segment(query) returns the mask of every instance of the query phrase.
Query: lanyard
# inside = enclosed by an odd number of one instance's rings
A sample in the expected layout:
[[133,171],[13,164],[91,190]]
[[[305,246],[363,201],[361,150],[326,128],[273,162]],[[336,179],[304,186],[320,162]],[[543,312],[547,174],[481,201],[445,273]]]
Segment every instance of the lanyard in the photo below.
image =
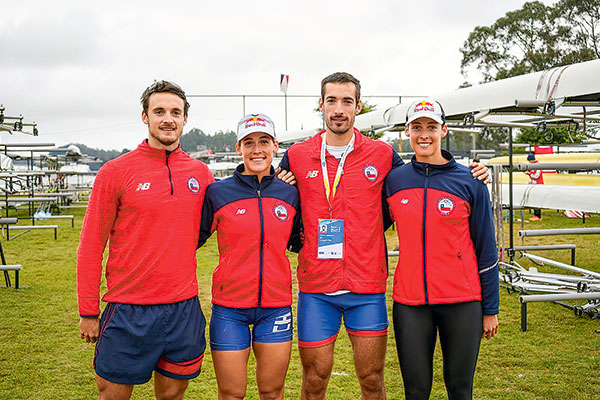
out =
[[[352,151],[354,146],[355,138],[354,133],[349,143],[340,160],[334,181],[333,186],[334,187],[330,187],[327,169],[325,154],[326,146],[325,133],[322,133],[322,139],[321,154],[320,158],[321,162],[323,179],[325,188],[325,192],[327,200],[329,204],[330,212],[330,219],[331,217],[332,207],[331,202],[335,196],[341,177],[346,159],[347,155]],[[331,200],[329,199],[331,194]]]

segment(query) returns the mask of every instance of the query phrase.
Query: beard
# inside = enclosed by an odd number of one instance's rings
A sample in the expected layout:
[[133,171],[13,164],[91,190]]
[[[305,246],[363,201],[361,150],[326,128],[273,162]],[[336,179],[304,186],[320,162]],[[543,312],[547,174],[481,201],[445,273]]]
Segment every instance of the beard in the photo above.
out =
[[331,116],[326,122],[327,128],[332,132],[337,135],[343,135],[352,130],[354,123],[354,118],[348,118],[344,120],[338,122],[343,122],[340,124],[336,123]]
[[155,133],[151,131],[150,134],[154,139],[162,145],[165,146],[170,146],[174,144],[178,141],[179,137],[179,135],[166,136],[162,136],[159,134]]

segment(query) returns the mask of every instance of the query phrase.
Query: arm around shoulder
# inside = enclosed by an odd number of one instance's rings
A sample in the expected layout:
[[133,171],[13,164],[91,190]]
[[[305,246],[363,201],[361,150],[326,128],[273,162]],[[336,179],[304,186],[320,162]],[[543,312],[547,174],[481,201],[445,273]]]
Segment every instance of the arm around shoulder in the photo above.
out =
[[490,183],[491,181],[489,174],[489,170],[485,164],[481,162],[473,162],[468,166],[471,170],[473,177],[486,184]]
[[213,227],[214,215],[214,208],[212,204],[212,193],[215,188],[213,183],[206,190],[202,209],[201,218],[200,230],[197,248],[200,248],[208,239],[214,231]]

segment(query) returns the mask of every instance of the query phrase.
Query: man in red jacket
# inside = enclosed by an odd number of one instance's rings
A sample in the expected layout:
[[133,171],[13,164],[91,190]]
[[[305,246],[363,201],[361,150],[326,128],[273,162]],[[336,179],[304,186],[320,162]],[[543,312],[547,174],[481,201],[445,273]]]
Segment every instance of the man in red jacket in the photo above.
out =
[[[94,362],[100,399],[130,399],[134,384],[148,382],[153,372],[156,399],[182,399],[189,380],[199,375],[205,348],[205,320],[198,299],[198,285],[196,277],[196,251],[205,189],[214,179],[206,165],[188,156],[180,147],[179,140],[187,119],[189,104],[182,89],[171,82],[159,81],[147,88],[142,95],[142,120],[148,127],[148,138],[134,150],[106,163],[99,171],[94,184],[82,229],[77,261],[77,286],[80,321],[80,337],[88,342],[96,342]],[[108,240],[109,252],[105,272],[107,290],[102,299],[108,303],[100,320],[99,301],[103,253]]]
[[384,373],[388,320],[385,298],[387,274],[387,263],[382,214],[382,184],[387,173],[402,162],[389,144],[367,138],[354,128],[355,117],[361,110],[359,81],[348,73],[335,73],[322,80],[319,108],[325,116],[326,129],[307,141],[296,144],[287,150],[280,167],[294,173],[300,194],[305,242],[299,255],[298,276],[300,293],[298,303],[298,339],[303,370],[302,399],[324,399],[333,364],[334,342],[343,319],[353,345],[356,370],[364,399],[381,399],[385,398]]

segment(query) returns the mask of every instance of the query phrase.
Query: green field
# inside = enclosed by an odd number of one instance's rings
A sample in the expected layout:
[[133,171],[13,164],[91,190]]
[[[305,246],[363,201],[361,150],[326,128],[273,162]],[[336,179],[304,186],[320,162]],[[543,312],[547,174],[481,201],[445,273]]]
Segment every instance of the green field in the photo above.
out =
[[[91,399],[97,397],[94,372],[92,368],[93,346],[79,339],[76,293],[76,254],[83,213],[75,210],[76,219],[75,228],[71,228],[70,222],[59,220],[51,223],[60,225],[58,240],[54,241],[52,231],[33,231],[3,244],[8,262],[23,264],[21,284],[31,286],[23,290],[0,289],[0,399]],[[500,330],[495,338],[482,344],[475,384],[475,399],[600,399],[600,320],[592,320],[588,317],[577,318],[568,310],[555,304],[537,303],[529,305],[528,332],[520,332],[520,309],[517,295],[501,291]],[[336,341],[336,358],[327,394],[327,399],[359,399],[360,392],[353,366],[351,346],[346,333],[342,332]],[[528,238],[524,243],[577,243],[577,265],[600,272],[599,239],[598,235],[560,237]],[[217,262],[216,240],[212,238],[198,253],[198,277],[200,288],[200,299],[208,319],[210,314],[210,285],[211,273]],[[186,399],[216,399],[216,383],[209,348],[207,350],[201,375],[190,383]],[[403,399],[402,381],[394,346],[393,329],[390,329],[385,373],[388,399]],[[286,382],[286,397],[296,399],[300,394],[301,370],[297,348],[294,344],[291,362]],[[570,220],[553,211],[544,211],[544,221],[526,224],[527,228],[581,227],[581,220]],[[438,345],[432,399],[446,398],[442,379],[440,354]],[[133,399],[152,399],[152,382],[134,388]],[[566,251],[540,252],[539,254],[568,263],[571,255]],[[258,398],[251,365],[247,395],[249,399]],[[584,226],[600,226],[600,216],[594,214]],[[395,232],[388,231],[388,245],[393,248],[395,240]],[[390,272],[394,269],[396,258],[390,259]],[[291,255],[292,267],[296,267],[295,255]]]

